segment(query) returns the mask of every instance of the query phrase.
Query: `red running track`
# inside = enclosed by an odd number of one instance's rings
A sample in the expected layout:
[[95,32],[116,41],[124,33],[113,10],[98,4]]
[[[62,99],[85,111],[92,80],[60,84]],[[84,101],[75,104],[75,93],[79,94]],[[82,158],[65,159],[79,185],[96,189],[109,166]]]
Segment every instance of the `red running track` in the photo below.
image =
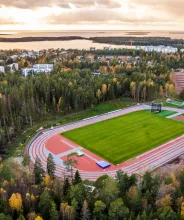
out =
[[32,161],[34,163],[37,155],[41,159],[42,165],[45,170],[46,168],[46,162],[48,154],[52,153],[53,156],[56,163],[56,176],[62,177],[66,171],[63,162],[66,158],[69,153],[79,150],[85,153],[83,157],[75,157],[78,161],[77,169],[78,169],[83,179],[96,180],[100,175],[107,174],[115,178],[116,171],[120,169],[129,174],[136,173],[141,174],[147,170],[152,170],[174,159],[180,155],[184,153],[184,136],[179,137],[171,141],[156,148],[138,156],[132,159],[122,163],[117,166],[111,164],[111,166],[104,170],[96,165],[96,161],[103,160],[103,159],[87,150],[82,148],[76,144],[60,135],[60,133],[100,121],[104,120],[138,110],[142,110],[146,109],[146,106],[137,106],[131,108],[125,109],[107,114],[102,115],[88,119],[66,125],[61,126],[50,130],[44,131],[30,142],[28,146],[28,151]]

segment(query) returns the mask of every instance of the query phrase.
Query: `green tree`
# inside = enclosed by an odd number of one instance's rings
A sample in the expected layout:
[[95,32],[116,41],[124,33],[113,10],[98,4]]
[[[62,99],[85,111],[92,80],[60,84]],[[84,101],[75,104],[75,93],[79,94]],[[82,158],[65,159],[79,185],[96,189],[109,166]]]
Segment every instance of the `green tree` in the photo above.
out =
[[33,170],[35,178],[35,182],[36,184],[40,184],[43,179],[44,171],[41,164],[41,160],[37,157],[35,161],[34,168],[34,172]]
[[0,213],[0,220],[13,220],[11,216],[3,214],[4,213]]
[[137,180],[134,174],[133,173],[130,177],[125,173],[121,170],[118,170],[116,174],[116,178],[118,185],[118,187],[120,191],[120,195],[123,196],[124,196],[131,186],[136,185]]
[[118,197],[119,191],[118,186],[117,188],[117,183],[112,177],[108,177],[108,178],[104,180],[104,185],[102,189],[100,191],[100,196],[102,200],[106,205],[108,208],[110,204],[110,203]]
[[184,190],[184,169],[182,169],[182,170],[179,177],[180,183],[180,189],[183,194]]
[[71,186],[70,187],[70,183],[68,179],[69,178],[65,178],[64,180],[63,191],[63,195],[66,196],[67,196],[69,190]]
[[105,211],[106,207],[105,202],[104,204],[101,200],[97,200],[94,205],[94,209],[93,213],[95,217],[96,220],[101,220],[105,218]]
[[56,208],[56,204],[53,202],[52,201],[50,212],[50,220],[59,220],[59,214]]
[[74,177],[74,184],[73,182],[74,185],[78,184],[82,182],[79,171],[77,170]]
[[55,173],[56,167],[53,157],[51,153],[49,153],[47,160],[47,172],[51,178],[54,178],[55,177]]
[[47,219],[50,213],[48,212],[50,212],[50,208],[52,204],[52,201],[50,196],[48,192],[46,191],[45,191],[41,194],[40,199],[40,200],[38,204],[39,211],[41,215],[43,218],[43,219]]
[[118,220],[125,219],[127,216],[128,218],[129,210],[124,204],[122,198],[120,198],[116,199],[115,201],[113,201],[110,203],[109,214],[110,219],[114,220]]
[[158,220],[167,220],[165,219],[170,220],[176,220],[178,219],[177,214],[173,211],[171,207],[163,207],[165,208],[161,208],[157,210],[157,214]]
[[30,162],[30,156],[29,155],[25,155],[23,158],[22,165],[24,166],[28,166]]
[[86,188],[83,183],[82,183],[75,185],[71,186],[69,193],[69,197],[71,201],[72,200],[75,199],[78,204],[79,210],[82,207],[83,203],[83,202],[86,198]]
[[142,186],[142,194],[147,198],[148,202],[149,203],[153,204],[155,201],[158,193],[159,185],[159,180],[157,176],[152,176],[150,172],[146,172],[143,177]]
[[21,213],[17,219],[18,220],[26,220],[24,216],[23,216]]

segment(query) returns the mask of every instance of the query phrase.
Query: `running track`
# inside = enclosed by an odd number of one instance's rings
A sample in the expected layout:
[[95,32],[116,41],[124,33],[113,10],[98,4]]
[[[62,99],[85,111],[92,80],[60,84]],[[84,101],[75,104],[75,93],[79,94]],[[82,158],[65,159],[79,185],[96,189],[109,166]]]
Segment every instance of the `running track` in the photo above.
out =
[[[63,162],[66,158],[69,153],[80,150],[84,152],[84,156],[80,158],[77,158],[78,162],[77,168],[79,171],[83,179],[96,180],[100,175],[107,174],[115,178],[116,171],[120,169],[129,174],[136,173],[141,174],[147,170],[152,170],[176,158],[180,155],[184,153],[184,135],[177,138],[171,141],[138,156],[130,160],[124,162],[116,166],[112,164],[108,169],[104,170],[100,168],[96,165],[96,161],[103,159],[92,153],[86,150],[60,135],[62,132],[67,131],[84,126],[119,116],[129,113],[141,110],[150,109],[150,106],[146,105],[138,105],[131,107],[111,112],[86,119],[76,122],[56,127],[52,129],[44,130],[36,135],[29,143],[25,151],[27,153],[30,155],[31,161],[34,164],[37,155],[41,159],[42,165],[45,171],[46,169],[46,162],[48,154],[50,153],[53,155],[56,165],[56,174],[58,177],[62,177],[66,174],[66,170],[64,167]],[[164,110],[176,111],[180,113],[184,114],[184,109],[180,109],[167,107],[163,107]]]

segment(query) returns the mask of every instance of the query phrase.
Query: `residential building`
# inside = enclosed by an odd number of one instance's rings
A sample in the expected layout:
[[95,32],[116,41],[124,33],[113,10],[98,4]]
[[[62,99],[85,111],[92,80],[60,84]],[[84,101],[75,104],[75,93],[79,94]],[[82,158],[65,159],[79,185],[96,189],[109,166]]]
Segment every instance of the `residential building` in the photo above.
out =
[[111,46],[107,47],[102,48],[105,50],[112,50]]
[[5,72],[5,67],[4,66],[0,66],[0,72],[6,73]]
[[90,47],[90,51],[96,51],[96,48],[94,47]]
[[174,53],[178,52],[178,48],[173,47],[169,46],[165,46],[162,45],[158,46],[145,46],[144,49],[145,52],[154,52],[169,53]]
[[52,71],[53,69],[53,64],[36,64],[31,68],[24,68],[22,69],[22,73],[25,77],[30,73],[48,73]]
[[18,63],[13,63],[7,66],[10,67],[10,72],[12,72],[14,70],[18,71],[19,68]]

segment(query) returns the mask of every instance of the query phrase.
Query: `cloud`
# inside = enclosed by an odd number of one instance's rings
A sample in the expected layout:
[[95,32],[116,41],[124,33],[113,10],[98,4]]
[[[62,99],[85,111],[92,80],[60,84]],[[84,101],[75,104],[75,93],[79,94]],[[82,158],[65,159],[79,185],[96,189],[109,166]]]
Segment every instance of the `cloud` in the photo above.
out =
[[[40,7],[47,7],[58,6],[62,8],[70,8],[70,5],[72,5],[77,8],[92,7],[92,6],[110,8],[117,8],[121,6],[121,4],[116,0],[68,0],[70,1],[66,0],[32,0],[1,0],[0,4],[7,7],[25,8],[25,9],[29,8],[34,9]],[[121,0],[120,1],[121,3]]]
[[[129,26],[142,29],[150,27],[149,29],[153,29],[161,27],[170,27],[170,29],[183,26],[184,20],[184,15],[183,11],[184,5],[184,0],[177,0],[173,2],[173,0],[12,0],[0,0],[0,23],[6,25],[7,23],[18,24],[22,23],[32,25],[38,24],[41,25],[85,25],[89,25],[89,30],[92,25],[111,26],[116,25],[120,28],[129,27]],[[9,19],[9,15],[11,15],[11,19]]]
[[161,15],[162,15],[161,13],[168,14],[168,16],[172,16],[172,19],[175,15],[177,19],[179,17],[184,17],[183,9],[184,7],[184,1],[182,0],[175,0],[177,1],[169,0],[131,0],[132,6],[133,4],[135,8],[136,7],[139,5],[148,7],[151,10],[160,12],[160,16]]

